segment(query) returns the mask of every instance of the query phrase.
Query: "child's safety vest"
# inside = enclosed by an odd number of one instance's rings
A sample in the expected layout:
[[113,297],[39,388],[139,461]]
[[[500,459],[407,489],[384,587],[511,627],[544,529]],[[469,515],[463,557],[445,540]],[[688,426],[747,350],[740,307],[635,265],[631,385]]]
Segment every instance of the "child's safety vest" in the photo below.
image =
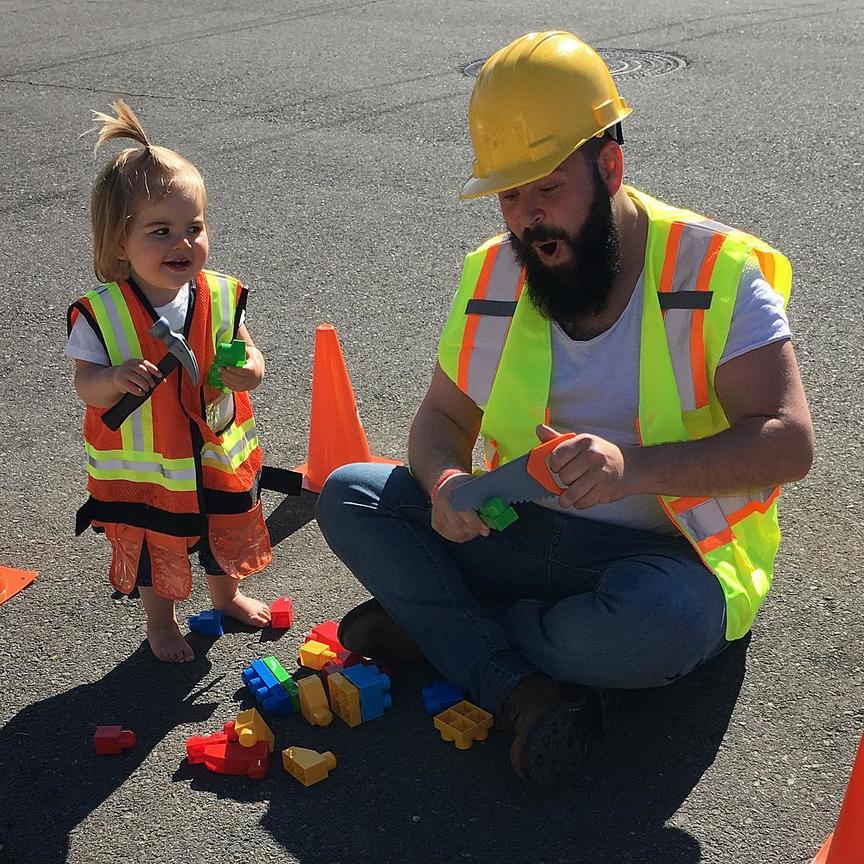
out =
[[[140,555],[145,541],[150,555],[153,588],[161,596],[177,600],[187,598],[191,590],[191,570],[187,553],[205,536],[216,560],[226,574],[239,579],[266,567],[271,558],[269,537],[258,498],[257,480],[263,463],[249,394],[207,386],[206,379],[218,345],[235,338],[246,299],[246,289],[238,280],[220,273],[201,271],[190,289],[190,305],[183,333],[199,364],[201,380],[196,386],[181,365],[154,388],[151,396],[113,432],[100,419],[107,409],[87,406],[84,422],[89,497],[76,516],[77,535],[89,525],[104,531],[113,548],[109,579],[117,590],[128,594],[135,585]],[[150,304],[133,282],[103,284],[69,307],[68,330],[82,314],[101,341],[112,367],[132,358],[143,358],[157,364],[167,353],[165,344],[148,333],[157,316]]]

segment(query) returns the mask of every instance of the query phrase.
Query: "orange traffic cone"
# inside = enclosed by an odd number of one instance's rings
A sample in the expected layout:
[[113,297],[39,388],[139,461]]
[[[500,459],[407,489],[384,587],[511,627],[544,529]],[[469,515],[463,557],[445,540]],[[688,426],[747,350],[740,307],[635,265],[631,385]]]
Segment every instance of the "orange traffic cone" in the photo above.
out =
[[373,456],[370,452],[368,442],[358,414],[354,393],[335,329],[332,324],[321,324],[316,329],[313,368],[308,462],[294,469],[304,475],[303,487],[314,492],[319,492],[330,473],[340,466],[354,462],[376,462],[399,464],[397,460]]
[[813,860],[811,864],[861,864],[864,860],[864,736],[862,738],[834,833],[827,838],[822,848]]
[[4,603],[11,598],[36,579],[37,575],[36,571],[21,570],[3,566],[0,566],[0,604]]

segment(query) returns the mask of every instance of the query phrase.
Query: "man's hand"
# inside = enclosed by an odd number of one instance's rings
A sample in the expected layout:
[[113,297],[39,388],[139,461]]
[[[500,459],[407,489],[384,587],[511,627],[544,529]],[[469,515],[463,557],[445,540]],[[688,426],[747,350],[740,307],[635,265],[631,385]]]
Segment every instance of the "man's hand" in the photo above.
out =
[[[549,458],[549,470],[557,475],[562,485],[566,487],[557,500],[562,508],[584,509],[598,504],[612,502],[632,494],[625,483],[625,453],[616,445],[598,436],[589,434],[578,434],[554,449]],[[548,441],[560,433],[541,423],[536,430],[541,442]]]
[[472,475],[468,473],[454,473],[438,486],[432,497],[431,523],[434,530],[446,539],[458,543],[466,542],[480,536],[489,536],[490,530],[475,511],[454,511],[450,503],[450,495],[452,490],[472,479]]

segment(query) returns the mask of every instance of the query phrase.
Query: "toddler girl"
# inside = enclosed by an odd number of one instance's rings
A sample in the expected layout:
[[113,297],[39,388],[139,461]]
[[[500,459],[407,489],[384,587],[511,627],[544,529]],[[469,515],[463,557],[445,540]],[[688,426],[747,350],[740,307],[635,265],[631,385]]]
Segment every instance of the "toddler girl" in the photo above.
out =
[[[239,580],[266,567],[271,559],[270,542],[258,495],[262,458],[248,391],[261,384],[265,363],[243,323],[247,289],[233,277],[203,269],[208,255],[205,187],[199,171],[179,153],[150,143],[133,111],[120,99],[113,106],[117,117],[95,113],[100,129],[96,148],[114,138],[128,138],[140,145],[123,150],[102,169],[94,183],[91,202],[95,273],[102,284],[69,307],[67,355],[75,359],[74,389],[87,405],[84,422],[89,498],[77,513],[76,535],[90,526],[106,535],[113,549],[109,578],[116,590],[129,594],[137,583],[147,617],[147,638],[155,656],[164,661],[189,661],[195,656],[176,623],[174,603],[190,596],[192,578],[188,553],[196,550],[206,571],[213,607],[252,626],[264,626],[269,619],[268,606],[238,591]],[[166,342],[150,334],[151,326],[162,316],[196,356],[201,379],[196,383],[183,365],[162,377],[157,365],[167,354]],[[218,345],[237,339],[246,343],[246,365],[219,369],[223,386],[208,386],[207,379]],[[150,396],[113,432],[102,419],[106,410],[126,395]]]

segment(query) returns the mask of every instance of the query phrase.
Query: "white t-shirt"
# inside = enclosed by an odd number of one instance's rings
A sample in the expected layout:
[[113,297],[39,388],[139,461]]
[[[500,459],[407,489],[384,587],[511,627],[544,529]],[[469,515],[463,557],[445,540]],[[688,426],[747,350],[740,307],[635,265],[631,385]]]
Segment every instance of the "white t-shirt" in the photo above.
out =
[[[637,445],[636,427],[639,391],[639,362],[643,297],[643,283],[641,275],[628,305],[612,327],[591,340],[573,341],[558,324],[552,323],[552,380],[550,390],[550,426],[560,432],[574,432],[595,434],[620,446]],[[728,338],[720,364],[776,341],[790,338],[790,331],[781,296],[766,282],[757,266],[749,264],[742,273]],[[583,517],[663,533],[677,533],[654,495],[639,495],[581,510],[569,509],[564,512]],[[538,503],[562,513],[556,499],[551,497]]]
[[[107,366],[111,365],[110,360],[101,342],[87,320],[83,315],[78,315],[70,333],[64,353],[69,357]],[[172,330],[181,334],[185,325],[189,300],[189,285],[184,285],[169,303],[159,307],[154,307],[157,316],[166,318]]]

